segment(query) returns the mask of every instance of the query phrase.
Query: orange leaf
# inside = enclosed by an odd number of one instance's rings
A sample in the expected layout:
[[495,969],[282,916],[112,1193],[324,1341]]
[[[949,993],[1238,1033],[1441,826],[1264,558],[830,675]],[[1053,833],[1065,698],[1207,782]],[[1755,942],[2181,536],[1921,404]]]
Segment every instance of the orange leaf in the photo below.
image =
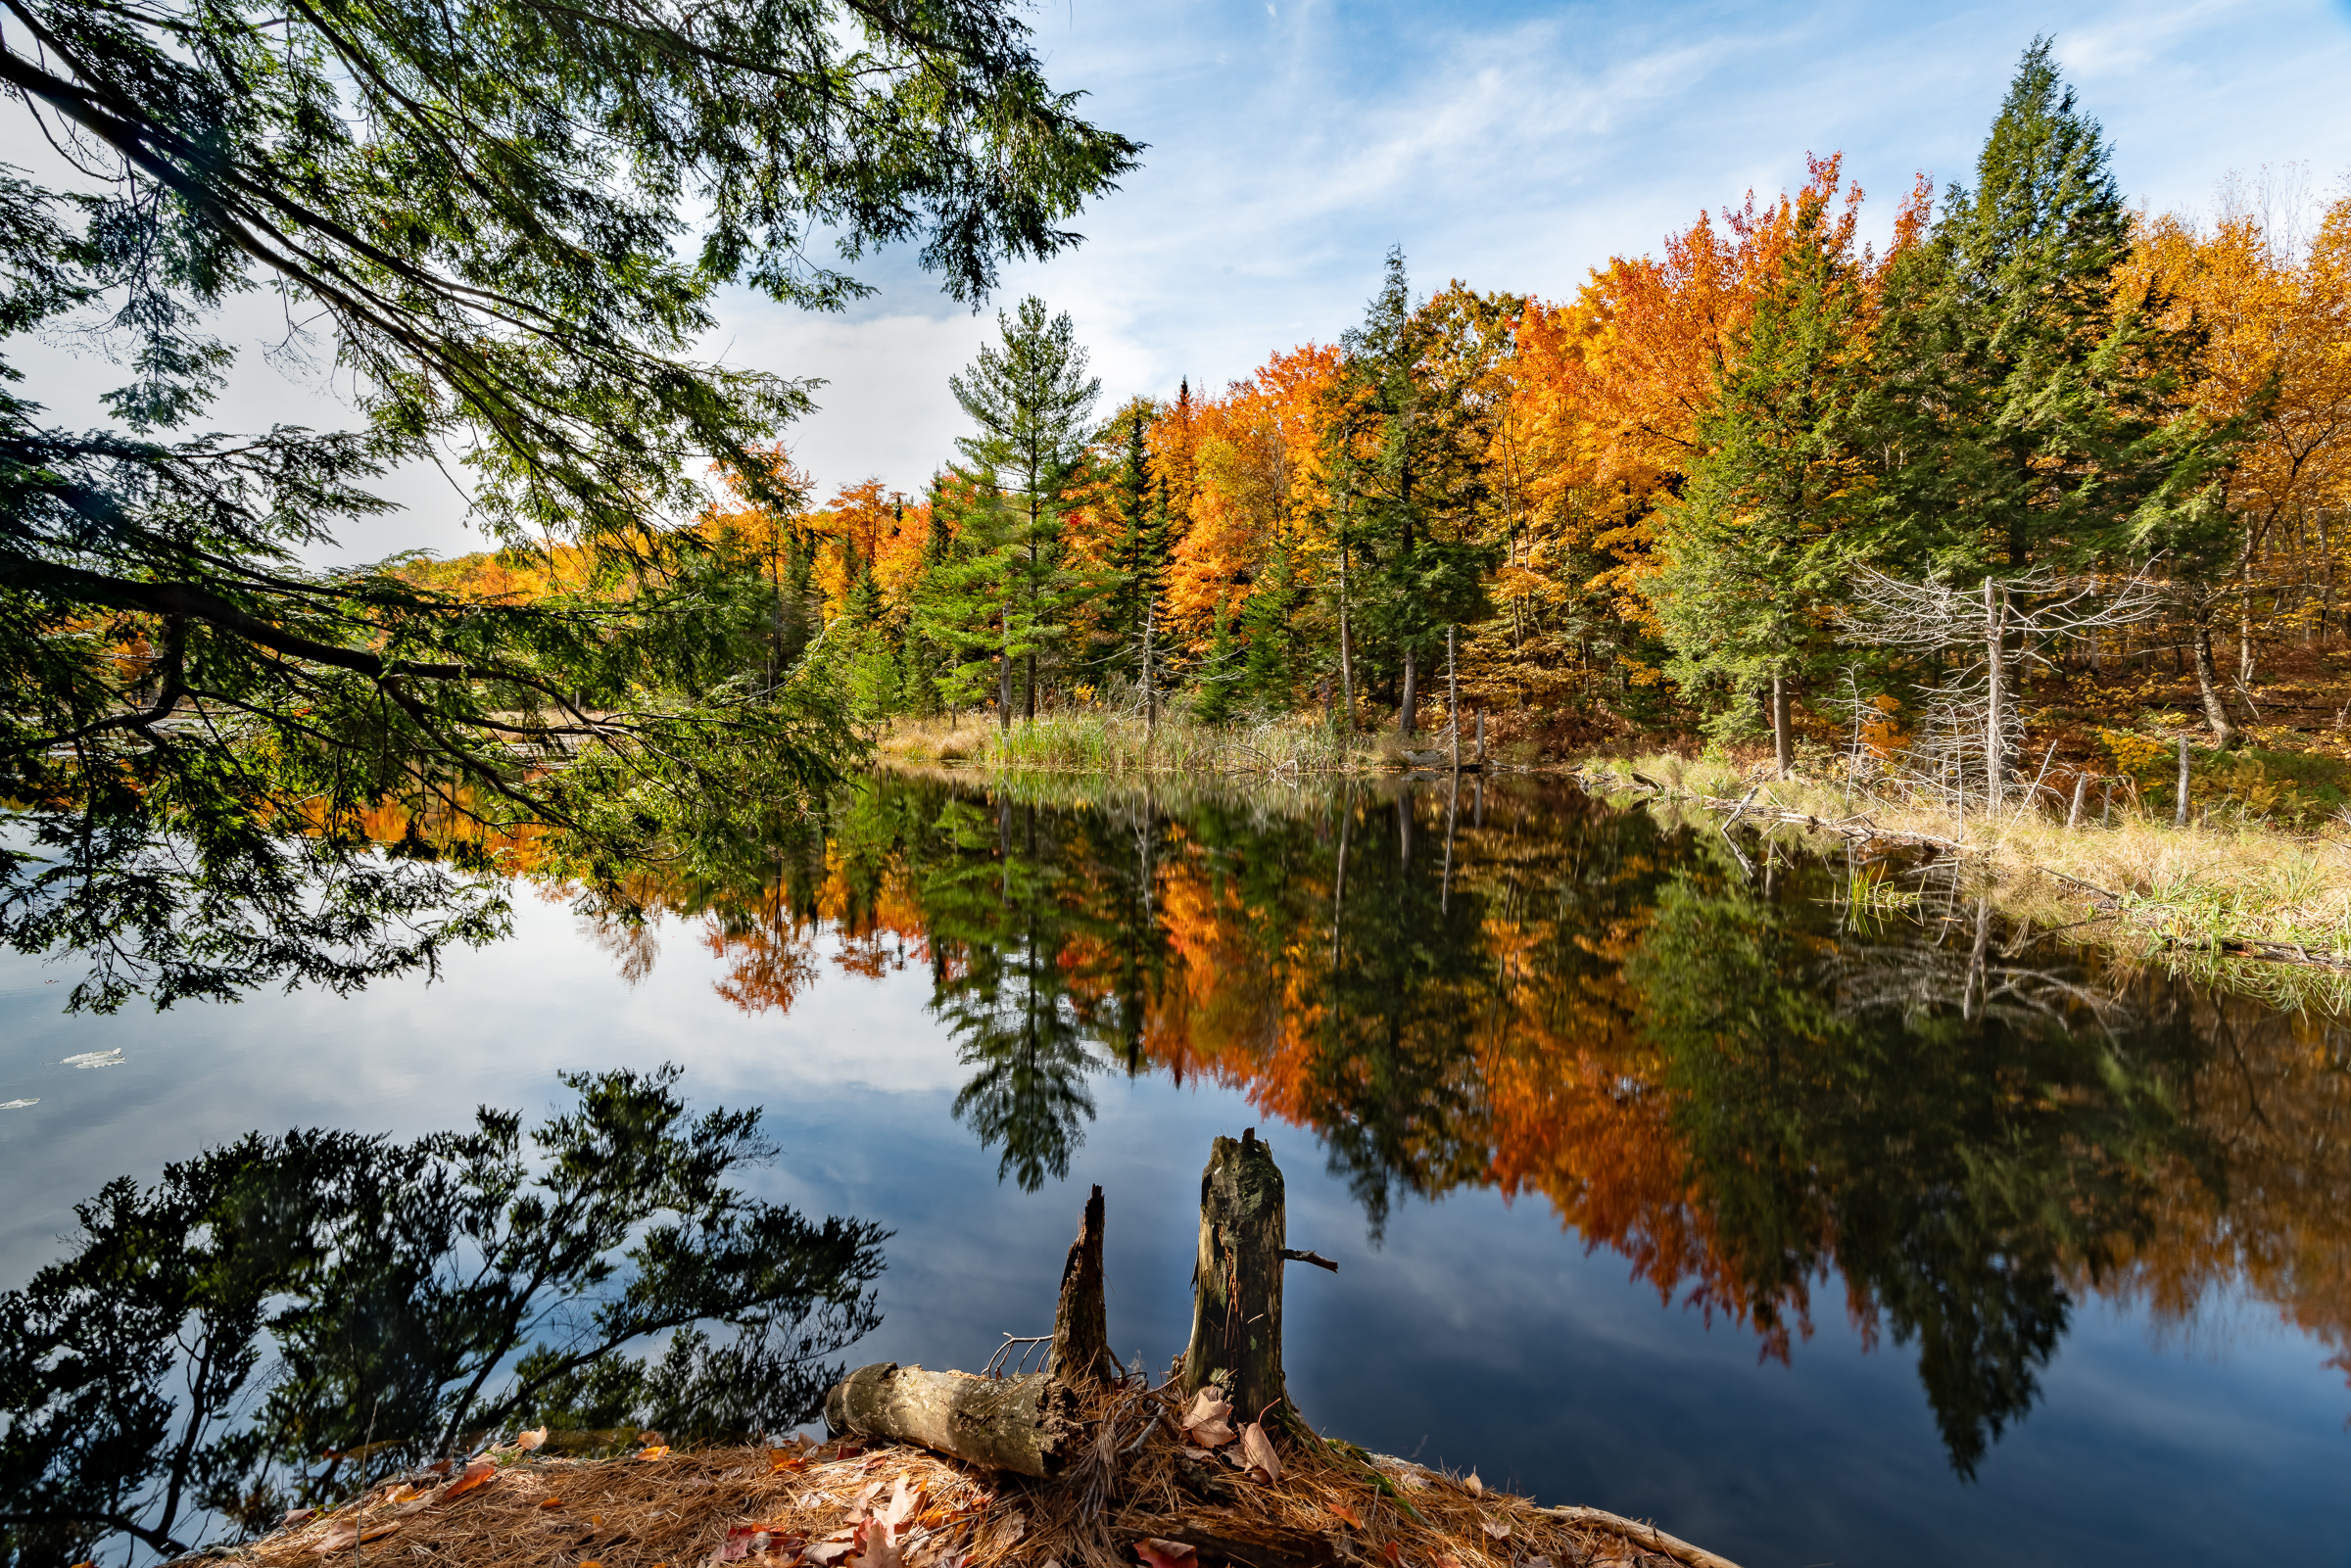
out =
[[559,1497],[551,1497],[538,1502],[537,1506],[543,1509],[556,1508],[563,1505],[562,1500]]
[[669,1447],[665,1445],[658,1445],[646,1448],[636,1456],[643,1460],[657,1460],[666,1456],[670,1450]]
[[1353,1528],[1360,1530],[1364,1528],[1362,1520],[1350,1506],[1344,1503],[1334,1502],[1329,1505],[1329,1511],[1342,1521]]
[[496,1475],[498,1468],[495,1462],[487,1459],[477,1459],[467,1464],[460,1475],[440,1492],[438,1501],[447,1502],[486,1483]]

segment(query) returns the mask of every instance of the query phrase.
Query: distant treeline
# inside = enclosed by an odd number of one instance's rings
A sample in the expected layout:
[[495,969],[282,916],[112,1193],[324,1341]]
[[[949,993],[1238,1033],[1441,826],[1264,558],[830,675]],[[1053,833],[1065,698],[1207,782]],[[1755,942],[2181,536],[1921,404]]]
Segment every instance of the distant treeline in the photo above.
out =
[[[2000,591],[1990,633],[2008,686],[2040,659],[2101,666],[2158,649],[2193,665],[2216,739],[2235,740],[2227,699],[2280,641],[2320,641],[2342,631],[2337,544],[2351,488],[2351,196],[2320,209],[2287,177],[2231,183],[2213,222],[2132,211],[2111,174],[2109,147],[2038,41],[2026,54],[1967,185],[1919,182],[1903,197],[1883,254],[1857,240],[1862,196],[1829,156],[1797,193],[1702,215],[1657,257],[1614,258],[1567,303],[1453,284],[1416,299],[1398,252],[1362,321],[1335,342],[1284,350],[1218,397],[1132,398],[1105,416],[1071,321],[1032,298],[1002,317],[1002,338],[952,383],[975,431],[918,495],[867,480],[818,507],[714,509],[702,528],[763,557],[776,601],[771,660],[791,662],[822,635],[866,718],[995,705],[1005,721],[1075,701],[1184,706],[1196,720],[1306,709],[1411,729],[1452,660],[1464,706],[1735,736],[1865,702],[1880,733],[1899,734],[1985,684],[1987,640],[1924,650],[1870,639],[1856,596],[1873,581]],[[2087,630],[2034,620],[2036,596],[2101,592],[2135,579],[2139,607]],[[511,566],[478,556],[430,569],[446,584],[504,593]]]

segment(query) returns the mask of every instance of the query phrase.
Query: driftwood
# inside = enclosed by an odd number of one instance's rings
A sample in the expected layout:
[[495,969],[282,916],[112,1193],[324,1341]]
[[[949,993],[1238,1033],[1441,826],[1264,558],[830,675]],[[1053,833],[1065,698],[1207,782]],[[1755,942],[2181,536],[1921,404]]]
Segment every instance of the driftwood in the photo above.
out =
[[1559,1506],[1541,1510],[1570,1523],[1599,1527],[1618,1535],[1638,1547],[1663,1555],[1688,1568],[1739,1568],[1730,1560],[1657,1530],[1653,1526],[1597,1508],[1581,1506]]
[[824,1412],[832,1431],[913,1443],[976,1464],[1040,1479],[1056,1476],[1085,1443],[1079,1389],[1107,1383],[1115,1360],[1108,1348],[1103,1269],[1104,1200],[1100,1187],[1094,1186],[1065,1264],[1051,1350],[1040,1372],[1001,1378],[878,1362],[852,1372],[829,1392]]
[[888,1361],[857,1369],[827,1394],[825,1418],[834,1432],[912,1443],[982,1466],[1041,1479],[1053,1477],[1083,1448],[1086,1434],[1076,1414],[1078,1402],[1071,1389],[1047,1373],[1034,1373],[1011,1379],[993,1379],[956,1371],[932,1371]]
[[1248,1128],[1239,1141],[1218,1137],[1203,1174],[1192,1330],[1184,1359],[1183,1390],[1187,1396],[1212,1383],[1221,1386],[1235,1407],[1235,1419],[1254,1419],[1287,1399],[1282,1360],[1282,1275],[1286,1253],[1284,1182],[1268,1147]]

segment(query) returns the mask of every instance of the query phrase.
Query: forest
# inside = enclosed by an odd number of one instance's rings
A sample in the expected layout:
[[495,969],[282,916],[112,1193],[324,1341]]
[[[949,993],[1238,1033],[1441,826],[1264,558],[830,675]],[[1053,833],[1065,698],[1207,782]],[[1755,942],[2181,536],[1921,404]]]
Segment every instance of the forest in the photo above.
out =
[[[1882,250],[1861,242],[1865,200],[1834,156],[1812,158],[1801,189],[1703,212],[1654,254],[1614,256],[1565,301],[1453,282],[1418,295],[1397,251],[1363,317],[1333,340],[1275,350],[1243,381],[1106,404],[1071,318],[1029,297],[951,388],[972,429],[927,483],[908,491],[869,478],[820,503],[780,446],[768,482],[800,501],[714,506],[700,529],[760,560],[776,600],[768,659],[787,665],[820,643],[864,720],[990,710],[999,725],[1088,707],[1215,725],[1241,716],[1311,715],[1342,729],[1414,735],[1457,708],[1485,712],[1531,756],[1657,733],[1731,742],[1768,736],[1783,773],[1801,747],[1900,753],[1919,777],[2010,772],[2041,683],[2074,683],[2127,765],[2139,717],[2226,749],[2294,718],[2270,703],[2344,632],[2338,542],[2351,490],[2351,195],[2320,205],[2290,170],[2231,182],[2211,218],[2133,208],[2111,172],[2111,149],[2039,42],[2025,55],[1968,183],[1901,192]],[[418,565],[426,579],[474,595],[528,594],[561,564],[557,552]]]

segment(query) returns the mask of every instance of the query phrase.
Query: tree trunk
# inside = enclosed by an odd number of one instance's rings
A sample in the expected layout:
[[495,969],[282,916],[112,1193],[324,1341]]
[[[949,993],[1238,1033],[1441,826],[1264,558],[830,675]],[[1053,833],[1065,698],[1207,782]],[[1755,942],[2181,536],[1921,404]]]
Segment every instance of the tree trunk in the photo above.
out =
[[1002,643],[999,656],[999,683],[998,705],[1000,730],[1009,731],[1011,719],[1012,656],[1009,618],[1008,602],[1003,615]]
[[1025,711],[1025,721],[1032,725],[1036,715],[1036,656],[1032,652],[1026,657]]
[[1077,1412],[1077,1397],[1066,1384],[1043,1372],[1004,1380],[884,1362],[854,1370],[827,1394],[825,1417],[832,1431],[916,1444],[978,1465],[1040,1479],[1054,1477],[1083,1446],[1085,1434]]
[[1285,1226],[1284,1185],[1270,1150],[1249,1128],[1240,1141],[1217,1137],[1202,1179],[1201,1215],[1195,1275],[1195,1315],[1184,1362],[1183,1387],[1187,1396],[1212,1383],[1220,1385],[1239,1415],[1254,1420],[1287,1397],[1282,1364],[1282,1278]]
[[1789,684],[1783,675],[1776,674],[1772,677],[1771,707],[1777,776],[1785,781],[1793,774],[1793,745]]
[[1456,627],[1449,623],[1447,643],[1448,712],[1451,758],[1451,769],[1457,776],[1461,768],[1461,739],[1459,718],[1458,677],[1456,659]]
[[1056,1312],[1052,1350],[1045,1369],[1072,1385],[1105,1383],[1112,1377],[1114,1359],[1107,1339],[1103,1260],[1104,1203],[1101,1187],[1094,1185],[1083,1212],[1080,1231],[1068,1252]]
[[1408,643],[1404,652],[1399,712],[1399,726],[1402,736],[1408,741],[1416,736],[1416,674],[1415,649]]
[[1344,513],[1342,509],[1342,535],[1340,552],[1339,602],[1339,641],[1340,671],[1344,715],[1347,732],[1352,735],[1356,728],[1356,709],[1352,667],[1349,605],[1349,553],[1344,537]]
[[1997,818],[2002,803],[2005,764],[2005,745],[2003,696],[2004,671],[2005,594],[1989,575],[1983,584],[1988,668],[1988,700],[1985,742],[1987,747],[1987,816]]
[[2187,737],[2183,732],[2178,738],[2177,795],[2174,827],[2184,828],[2188,825],[2191,788],[2190,748]]
[[1154,656],[1155,598],[1147,603],[1143,634],[1143,681],[1147,731],[1155,732],[1158,713],[1157,691],[1154,682],[1153,660]]
[[2224,750],[2233,749],[2238,739],[2238,731],[2229,716],[2218,687],[2216,663],[2213,655],[2209,606],[2199,603],[2193,614],[2190,641],[2192,659],[2202,710],[2217,746]]

